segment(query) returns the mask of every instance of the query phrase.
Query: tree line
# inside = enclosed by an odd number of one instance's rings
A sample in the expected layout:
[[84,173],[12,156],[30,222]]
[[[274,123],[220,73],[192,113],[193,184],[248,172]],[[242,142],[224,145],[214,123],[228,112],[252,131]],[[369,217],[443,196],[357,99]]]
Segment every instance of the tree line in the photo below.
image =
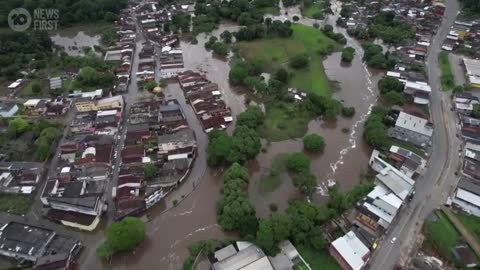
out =
[[92,23],[100,20],[113,21],[118,13],[127,6],[128,0],[53,0],[27,0],[23,1],[13,0],[3,0],[0,10],[0,24],[3,28],[8,26],[8,14],[13,9],[21,7],[27,9],[32,15],[34,10],[38,8],[45,9],[57,9],[59,12],[59,24],[64,25],[69,25],[77,23]]

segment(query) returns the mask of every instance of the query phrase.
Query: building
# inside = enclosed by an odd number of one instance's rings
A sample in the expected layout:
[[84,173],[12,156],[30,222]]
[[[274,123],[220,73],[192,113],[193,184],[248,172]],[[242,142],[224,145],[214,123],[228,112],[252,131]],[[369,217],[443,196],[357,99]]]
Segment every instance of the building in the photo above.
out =
[[52,90],[56,89],[59,89],[63,87],[63,81],[61,77],[52,77],[54,78],[50,78],[50,89]]
[[227,246],[219,250],[214,253],[213,260],[211,270],[247,270],[249,269],[254,270],[275,270],[269,260],[269,259],[261,249],[255,245],[251,243],[247,242],[238,242]]
[[426,83],[419,82],[415,82],[407,81],[405,85],[404,92],[404,93],[413,97],[413,99],[414,103],[422,105],[426,105],[429,104],[429,100],[431,91],[431,87]]
[[428,147],[431,143],[431,139],[433,132],[433,125],[423,118],[418,117],[404,112],[400,112],[397,119],[394,127],[390,128],[388,132],[390,137],[392,137],[402,141],[408,142],[421,147]]
[[370,254],[369,250],[355,234],[352,230],[345,235],[337,239],[331,243],[329,250],[330,253],[344,270],[359,270],[363,269],[369,258]]
[[84,97],[80,98],[75,101],[75,106],[79,112],[88,112],[106,110],[115,110],[122,111],[124,106],[124,100],[122,95],[115,96],[96,100],[91,97]]
[[8,102],[1,102],[0,105],[0,117],[7,118],[12,117],[17,113],[19,109],[17,104]]
[[463,62],[466,70],[466,76],[470,85],[476,88],[480,88],[480,61],[466,58],[463,58]]
[[81,248],[81,242],[75,239],[57,234],[55,231],[48,229],[15,222],[10,222],[0,228],[0,255],[23,262],[29,262],[33,265],[33,269],[71,269],[75,258],[78,254]]
[[423,171],[426,165],[426,160],[421,157],[413,152],[398,146],[392,145],[390,149],[390,153],[389,158],[396,162],[396,167],[400,169],[400,171],[407,175],[407,176],[412,177],[417,174],[422,174]]
[[455,191],[454,198],[453,196],[452,202],[454,205],[460,208],[464,211],[475,216],[480,217],[480,185],[477,181],[464,177],[462,177],[459,182]]
[[466,141],[476,143],[480,143],[480,120],[471,117],[463,116],[460,121],[461,131],[462,136]]
[[457,112],[464,115],[469,116],[473,110],[473,106],[477,104],[479,104],[479,98],[470,93],[461,93],[455,95],[455,99],[454,100],[455,104],[455,108]]

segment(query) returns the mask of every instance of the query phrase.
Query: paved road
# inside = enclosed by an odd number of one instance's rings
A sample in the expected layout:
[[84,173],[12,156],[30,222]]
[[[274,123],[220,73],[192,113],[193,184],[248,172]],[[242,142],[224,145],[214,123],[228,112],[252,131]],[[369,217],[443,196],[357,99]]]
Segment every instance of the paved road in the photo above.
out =
[[[446,2],[447,8],[443,22],[432,42],[427,61],[429,83],[433,90],[431,98],[431,115],[436,126],[433,138],[433,144],[431,156],[425,174],[417,180],[415,197],[410,203],[402,209],[400,215],[388,231],[383,243],[380,244],[379,249],[374,254],[369,264],[371,269],[393,269],[397,263],[405,263],[412,247],[415,243],[423,222],[433,210],[441,206],[452,191],[457,180],[454,174],[458,168],[460,160],[459,153],[461,142],[456,137],[456,115],[450,109],[449,93],[440,93],[440,74],[437,57],[442,43],[455,19],[459,9],[459,4],[457,0],[450,0]],[[397,242],[391,243],[393,237],[397,238]]]

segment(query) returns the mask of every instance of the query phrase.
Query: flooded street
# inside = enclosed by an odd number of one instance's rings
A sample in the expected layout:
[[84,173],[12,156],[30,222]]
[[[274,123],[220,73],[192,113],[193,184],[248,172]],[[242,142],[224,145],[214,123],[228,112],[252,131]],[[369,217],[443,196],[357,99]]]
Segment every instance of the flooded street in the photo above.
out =
[[87,29],[80,31],[76,31],[74,27],[71,29],[63,29],[65,30],[50,34],[51,39],[54,44],[62,48],[68,55],[73,56],[83,56],[84,52],[83,47],[89,47],[93,49],[94,46],[100,45],[101,36],[92,32]]

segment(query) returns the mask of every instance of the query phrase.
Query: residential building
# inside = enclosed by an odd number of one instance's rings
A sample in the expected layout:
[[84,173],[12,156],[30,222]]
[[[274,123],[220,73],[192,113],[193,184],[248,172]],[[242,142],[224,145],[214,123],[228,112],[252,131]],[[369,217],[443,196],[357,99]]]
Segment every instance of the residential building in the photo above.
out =
[[59,89],[63,87],[63,81],[61,77],[52,77],[54,78],[50,78],[50,89],[52,90],[56,89]]
[[213,260],[211,270],[252,270],[256,269],[269,270],[274,270],[274,269],[268,258],[265,254],[260,248],[253,244],[248,242],[238,242],[227,246],[219,250],[214,253]]
[[480,182],[464,177],[462,177],[459,182],[455,191],[452,201],[454,205],[460,208],[464,211],[475,216],[480,217]]
[[461,94],[456,94],[454,100],[455,104],[455,108],[457,112],[463,115],[469,116],[473,110],[473,106],[476,104],[479,104],[479,98],[470,93],[459,93]]
[[81,248],[81,242],[75,239],[57,234],[55,231],[48,229],[30,225],[14,222],[10,222],[0,227],[0,255],[23,262],[29,262],[33,264],[33,269],[71,269],[73,265],[74,260]]
[[407,81],[405,85],[404,92],[404,93],[413,97],[414,104],[415,103],[421,105],[425,105],[429,104],[429,100],[431,91],[431,87],[426,83],[420,82],[415,82]]
[[476,143],[480,143],[480,120],[475,118],[464,116],[463,116],[460,121],[461,131],[462,136],[466,141]]
[[466,70],[466,76],[470,85],[476,88],[480,88],[480,61],[466,58],[463,58],[463,62]]
[[19,109],[17,104],[9,102],[1,102],[0,105],[0,117],[4,118],[8,118],[12,117],[17,113]]
[[422,174],[425,168],[426,164],[426,160],[421,157],[413,152],[398,146],[392,145],[390,149],[390,153],[389,158],[394,161],[396,161],[396,167],[400,169],[400,171],[407,175],[407,176],[411,178],[416,175]]
[[431,139],[433,132],[433,125],[426,119],[415,116],[404,112],[400,112],[397,119],[394,127],[390,128],[388,132],[390,136],[397,139],[402,141],[409,142],[417,146],[424,147],[428,147],[431,143]]
[[352,230],[345,235],[337,239],[331,243],[329,250],[330,253],[337,261],[343,270],[359,270],[363,269],[369,258],[370,254],[369,250],[355,234]]

